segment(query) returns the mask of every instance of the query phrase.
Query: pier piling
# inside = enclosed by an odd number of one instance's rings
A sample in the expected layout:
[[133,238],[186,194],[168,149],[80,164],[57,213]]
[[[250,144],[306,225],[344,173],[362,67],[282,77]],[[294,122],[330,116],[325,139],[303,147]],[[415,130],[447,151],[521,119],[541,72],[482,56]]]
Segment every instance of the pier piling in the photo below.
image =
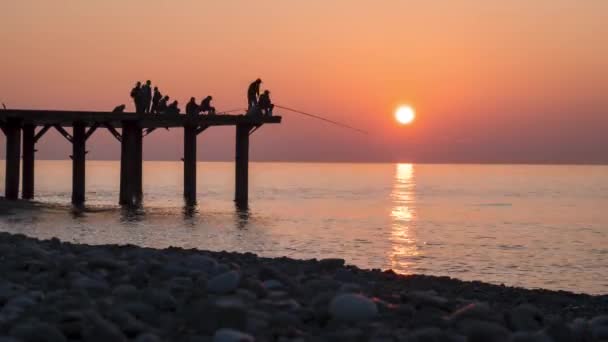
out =
[[142,159],[143,139],[142,130],[137,121],[123,121],[122,126],[121,157],[121,187],[120,202],[127,205],[134,206],[140,205],[143,198],[142,175]]
[[186,125],[184,128],[184,180],[184,197],[187,205],[192,205],[196,204],[196,185],[197,181],[196,176],[196,165],[197,159],[196,155],[197,151],[197,126],[193,125]]
[[21,142],[21,120],[16,118],[8,118],[4,127],[6,138],[6,154],[5,199],[14,200],[18,199],[20,179],[20,164]]
[[74,122],[73,125],[72,144],[73,148],[72,159],[72,204],[77,205],[82,205],[85,201],[85,184],[86,138],[86,127],[84,123],[80,122]]
[[35,125],[31,124],[24,124],[23,128],[22,163],[22,199],[34,199],[34,172],[35,150]]
[[235,201],[237,206],[246,207],[248,203],[248,172],[249,150],[249,134],[252,127],[251,125],[243,124],[236,124],[236,139],[235,162]]

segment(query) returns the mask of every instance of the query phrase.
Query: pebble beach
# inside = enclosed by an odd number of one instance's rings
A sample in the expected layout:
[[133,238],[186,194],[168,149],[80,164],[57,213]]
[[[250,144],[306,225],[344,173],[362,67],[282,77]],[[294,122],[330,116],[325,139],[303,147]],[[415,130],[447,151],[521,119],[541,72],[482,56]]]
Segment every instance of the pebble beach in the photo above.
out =
[[179,248],[155,249],[126,245],[83,245],[64,242],[57,239],[39,240],[16,234],[0,233],[0,341],[256,341],[585,341],[608,341],[608,297],[538,289],[526,289],[422,275],[401,275],[389,270],[365,270],[345,264],[343,259],[299,260],[284,258],[262,258],[250,253],[214,252]]

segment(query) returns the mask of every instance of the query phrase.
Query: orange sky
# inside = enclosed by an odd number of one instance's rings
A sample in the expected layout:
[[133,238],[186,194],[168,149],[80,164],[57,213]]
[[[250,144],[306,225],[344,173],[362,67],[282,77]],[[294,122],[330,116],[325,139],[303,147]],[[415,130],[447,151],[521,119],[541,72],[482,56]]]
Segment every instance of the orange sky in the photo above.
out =
[[[252,159],[263,160],[465,162],[567,162],[608,163],[608,24],[608,0],[541,0],[369,1],[347,0],[272,1],[124,0],[85,1],[79,0],[19,0],[0,3],[0,100],[12,108],[39,108],[109,110],[119,103],[129,103],[128,93],[134,81],[149,79],[184,105],[189,96],[213,95],[218,110],[244,107],[246,87],[251,80],[261,77],[277,103],[320,114],[369,130],[372,134],[364,136],[285,112],[283,125],[264,127],[252,136]],[[232,160],[234,152],[234,128],[214,128],[199,135],[199,156],[206,160]],[[178,160],[182,155],[181,131],[156,132],[144,144],[145,159]],[[88,145],[90,159],[117,159],[120,147],[107,132],[96,133]],[[67,158],[71,147],[54,131],[43,138],[38,146],[38,158]],[[394,108],[401,103],[410,103],[419,112],[414,126],[398,128],[393,119]]]

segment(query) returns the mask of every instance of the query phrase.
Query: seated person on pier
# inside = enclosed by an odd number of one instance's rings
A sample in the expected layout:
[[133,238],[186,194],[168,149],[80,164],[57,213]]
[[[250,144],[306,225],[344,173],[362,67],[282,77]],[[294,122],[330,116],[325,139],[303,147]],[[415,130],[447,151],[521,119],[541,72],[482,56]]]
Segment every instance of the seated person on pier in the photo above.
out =
[[191,97],[190,101],[187,103],[186,108],[186,114],[190,116],[195,116],[198,114],[199,110],[199,109],[198,105],[197,105],[194,97]]
[[167,107],[166,114],[174,115],[178,115],[180,113],[180,109],[178,106],[178,102],[179,101],[175,100]]
[[215,115],[215,107],[211,106],[210,103],[212,99],[212,96],[207,96],[202,100],[200,105],[199,110],[200,113],[207,112],[208,115]]
[[157,108],[156,108],[158,113],[165,113],[167,110],[168,106],[169,96],[164,96],[159,102]]
[[120,105],[115,107],[112,112],[115,113],[123,113],[125,110],[126,106],[123,104]]
[[267,116],[272,116],[272,112],[274,107],[270,99],[270,92],[266,89],[260,96],[258,105],[262,115]]

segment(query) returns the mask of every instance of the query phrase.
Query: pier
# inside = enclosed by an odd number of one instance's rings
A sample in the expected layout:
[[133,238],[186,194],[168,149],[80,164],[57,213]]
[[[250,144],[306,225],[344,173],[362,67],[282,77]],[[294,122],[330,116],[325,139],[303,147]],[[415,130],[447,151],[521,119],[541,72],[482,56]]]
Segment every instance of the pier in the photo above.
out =
[[[186,115],[122,113],[83,111],[33,110],[7,110],[0,110],[0,126],[6,138],[5,199],[16,201],[19,197],[19,187],[21,178],[21,198],[26,199],[33,199],[35,195],[34,179],[35,171],[35,146],[49,129],[56,129],[72,146],[72,204],[79,206],[84,204],[86,197],[85,181],[86,169],[86,142],[98,129],[107,129],[121,145],[120,172],[120,192],[118,202],[122,205],[137,206],[142,204],[143,199],[142,176],[142,161],[143,139],[153,138],[152,133],[159,128],[180,128],[184,130],[183,153],[183,192],[186,203],[191,206],[196,203],[196,188],[197,136],[207,129],[216,126],[235,126],[235,202],[240,206],[248,206],[248,196],[249,136],[265,124],[277,124],[281,122],[281,116],[221,115],[204,115],[192,116]],[[23,157],[23,163],[19,160]]]

